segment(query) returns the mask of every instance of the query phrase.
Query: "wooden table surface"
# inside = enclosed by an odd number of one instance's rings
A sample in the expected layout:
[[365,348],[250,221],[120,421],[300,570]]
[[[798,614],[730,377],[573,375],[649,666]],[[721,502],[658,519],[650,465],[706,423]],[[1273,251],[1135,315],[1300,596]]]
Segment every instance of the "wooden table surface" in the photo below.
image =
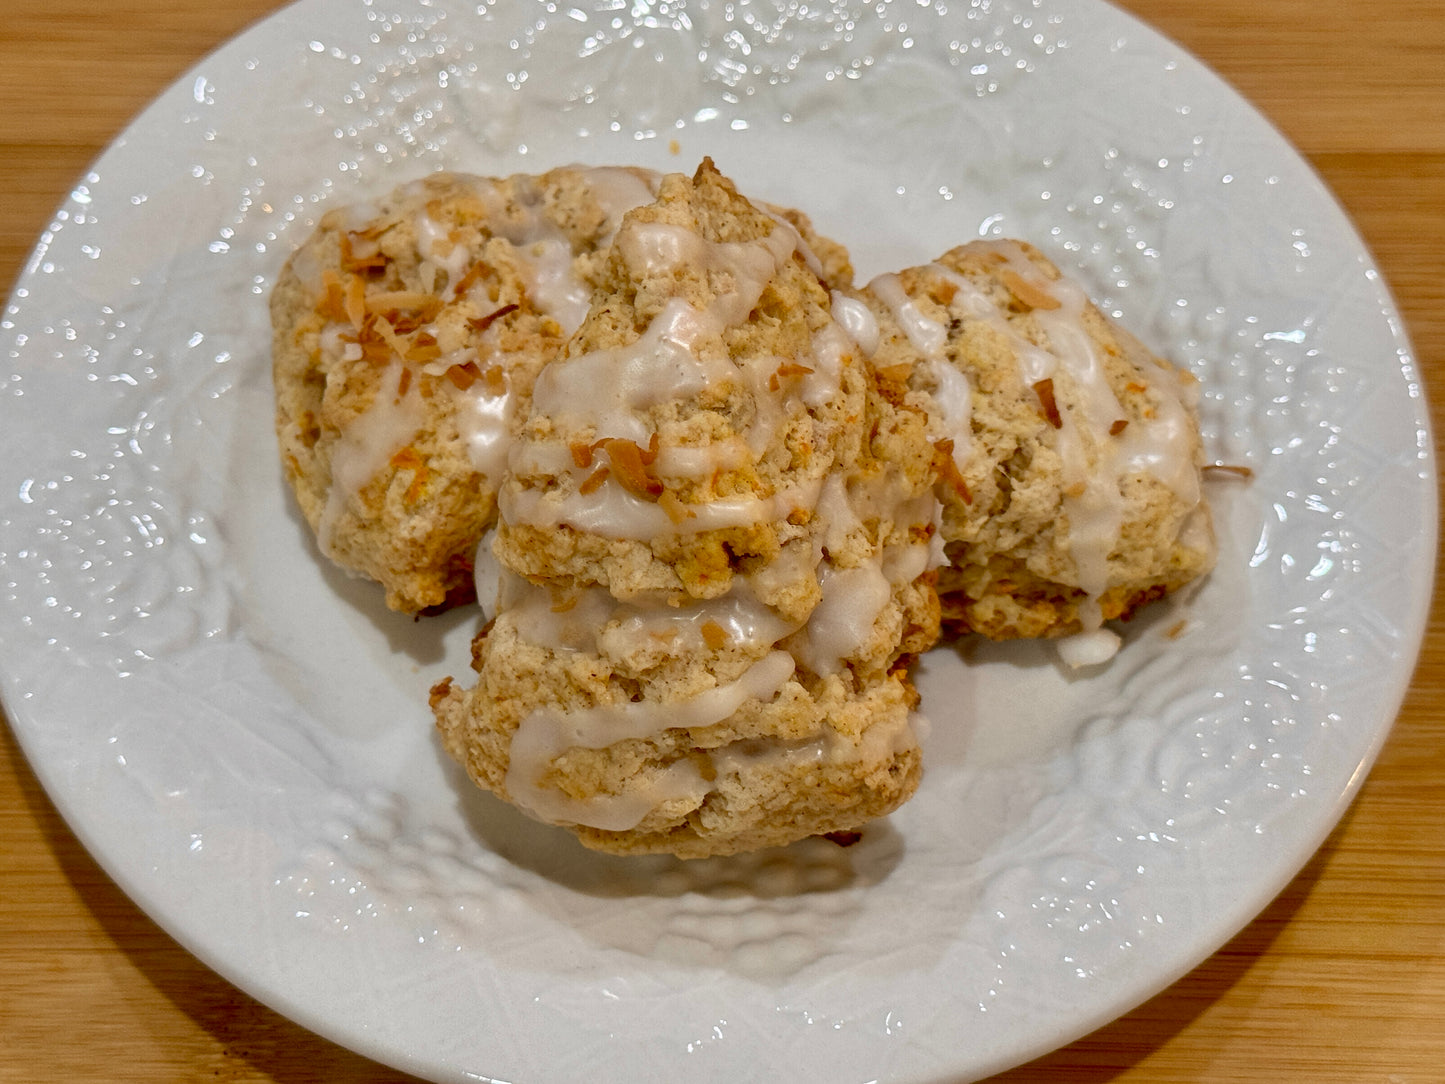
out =
[[[1445,615],[1437,591],[1421,662],[1395,729],[1353,808],[1300,875],[1264,913],[1196,971],[1112,1025],[999,1079],[1009,1081],[1298,1081],[1405,1084],[1445,1081]],[[375,1082],[408,1079],[302,1030],[226,983],[172,942],[108,880],[62,822],[24,761],[7,727],[0,727],[0,1080]],[[1354,0],[1127,0],[1123,5],[1199,54],[1261,108],[1313,163],[1355,219],[1395,292],[1431,390],[1435,433],[1445,431],[1445,81],[1445,3],[1429,0],[1363,6]],[[136,112],[197,59],[278,5],[272,0],[85,0],[7,0],[0,43],[0,279],[8,289],[35,239],[78,175]]]

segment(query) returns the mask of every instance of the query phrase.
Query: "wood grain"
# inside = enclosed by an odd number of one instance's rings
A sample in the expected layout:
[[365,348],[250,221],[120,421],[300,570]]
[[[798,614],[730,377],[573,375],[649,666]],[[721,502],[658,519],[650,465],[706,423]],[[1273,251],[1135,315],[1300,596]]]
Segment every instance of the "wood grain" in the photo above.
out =
[[[1420,666],[1392,735],[1353,808],[1302,873],[1264,913],[1207,962],[1157,997],[1091,1036],[997,1079],[1008,1082],[1190,1081],[1424,1084],[1445,1078],[1445,610],[1437,590]],[[0,728],[0,1082],[52,1079],[165,1082],[403,1081],[409,1079],[314,1036],[231,987],[170,940],[109,881],[58,817],[5,728]],[[1355,220],[1397,296],[1432,396],[1435,433],[1445,432],[1445,274],[1445,8],[1436,0],[1404,0],[1366,7],[1344,0],[1129,0],[1123,5],[1198,55],[1255,102],[1313,163]],[[102,5],[74,0],[8,0],[0,51],[0,281],[12,283],[37,235],[80,173],[135,113],[197,59],[278,5],[271,0],[130,0]]]

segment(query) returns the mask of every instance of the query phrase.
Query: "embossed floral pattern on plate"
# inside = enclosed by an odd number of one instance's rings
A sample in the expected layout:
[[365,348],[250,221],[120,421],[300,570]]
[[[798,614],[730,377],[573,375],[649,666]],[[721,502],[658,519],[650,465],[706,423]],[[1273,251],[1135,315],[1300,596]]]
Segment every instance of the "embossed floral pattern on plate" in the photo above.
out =
[[[1190,968],[1252,916],[1307,858],[1343,810],[1389,727],[1419,644],[1435,540],[1433,466],[1420,380],[1387,290],[1347,220],[1303,163],[1248,106],[1180,50],[1096,0],[842,3],[309,0],[270,19],[200,63],[123,134],[56,212],[4,313],[0,382],[0,670],[8,713],[45,786],[98,859],[160,923],[222,973],[307,1025],[379,1059],[440,1080],[747,1079],[764,1063],[771,1079],[960,1080],[1020,1061],[1108,1020]],[[1122,653],[1108,668],[1071,675],[1042,646],[969,644],[932,652],[919,674],[931,721],[925,782],[915,801],[846,850],[816,840],[784,851],[688,864],[598,857],[470,788],[437,750],[424,701],[431,680],[465,670],[471,613],[414,623],[385,611],[376,592],[321,563],[281,484],[270,428],[266,295],[281,263],[330,204],[367,197],[437,167],[501,173],[579,160],[689,169],[706,153],[754,195],[803,207],[851,248],[861,276],[925,260],[976,235],[1024,236],[1042,246],[1146,341],[1201,377],[1210,454],[1255,476],[1210,482],[1223,540],[1221,567],[1198,591],[1131,624]]]

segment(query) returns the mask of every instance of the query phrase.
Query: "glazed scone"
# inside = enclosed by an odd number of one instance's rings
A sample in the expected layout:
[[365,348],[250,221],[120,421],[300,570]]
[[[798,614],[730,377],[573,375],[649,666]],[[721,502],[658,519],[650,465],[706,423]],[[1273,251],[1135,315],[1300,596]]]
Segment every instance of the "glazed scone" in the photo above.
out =
[[931,450],[922,413],[881,398],[792,226],[750,203],[706,162],[693,178],[668,176],[655,203],[628,214],[616,237],[603,290],[565,354],[541,375],[501,500],[496,553],[504,570],[496,617],[474,643],[476,686],[439,683],[431,698],[444,745],[475,781],[539,819],[571,828],[586,846],[617,853],[669,852],[684,857],[726,854],[857,827],[892,810],[914,792],[920,771],[906,663],[936,638]]
[[585,316],[607,243],[626,209],[652,200],[658,177],[642,170],[561,168],[536,177],[523,175],[502,179],[439,173],[399,188],[377,203],[328,212],[316,232],[289,260],[272,293],[273,360],[278,432],[284,469],[323,553],[345,567],[383,583],[390,607],[411,613],[470,596],[474,546],[491,521],[513,423],[525,411],[534,378]]
[[1090,304],[1083,290],[1029,244],[979,241],[951,250],[933,264],[875,278],[862,294],[880,323],[880,343],[872,360],[888,393],[928,412],[935,446],[947,562],[938,584],[946,625],[999,639],[1089,633],[1209,571],[1216,549],[1201,486],[1202,447],[1194,411],[1197,383],[1154,355]]

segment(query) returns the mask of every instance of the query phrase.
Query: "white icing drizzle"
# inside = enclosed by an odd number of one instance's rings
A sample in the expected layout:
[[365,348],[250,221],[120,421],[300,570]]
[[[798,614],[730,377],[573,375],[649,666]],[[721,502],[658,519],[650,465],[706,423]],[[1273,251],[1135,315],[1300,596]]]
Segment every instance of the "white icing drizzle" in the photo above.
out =
[[703,360],[689,348],[712,329],[706,317],[681,299],[671,299],[636,342],[621,348],[598,351],[555,361],[542,370],[533,392],[533,410],[576,432],[590,431],[591,439],[622,438],[646,447],[652,430],[637,414],[667,400],[686,400],[708,388],[738,378],[738,369],[725,359]]
[[[538,310],[553,317],[566,334],[570,335],[578,329],[589,311],[592,293],[591,287],[576,275],[574,268],[574,256],[571,244],[565,237],[558,236],[533,241],[520,249],[518,254],[528,296]],[[553,229],[544,219],[538,216],[537,224]]]
[[914,300],[906,293],[897,274],[887,273],[878,276],[869,283],[869,289],[888,309],[913,346],[927,358],[940,357],[947,338],[947,330],[944,325],[924,315]]
[[504,569],[493,553],[493,543],[497,532],[494,526],[487,529],[479,541],[474,554],[473,565],[473,575],[476,598],[484,622],[495,618],[499,612]]
[[711,788],[691,760],[679,760],[651,778],[634,779],[625,793],[579,800],[539,783],[551,761],[571,747],[602,748],[624,740],[654,737],[670,729],[688,729],[710,726],[729,718],[749,697],[767,702],[786,684],[796,670],[794,659],[787,652],[773,651],[747,669],[738,679],[680,702],[645,700],[566,711],[548,707],[531,712],[520,723],[511,741],[505,787],[512,801],[546,822],[579,824],[612,831],[630,830],[662,802],[683,797],[698,804]]
[[834,320],[822,326],[813,336],[811,372],[803,376],[799,396],[808,408],[815,410],[823,408],[834,399],[841,387],[841,376],[847,360],[855,346],[848,333]]
[[424,210],[416,216],[414,223],[418,255],[424,260],[431,262],[447,273],[448,281],[444,299],[449,300],[454,297],[457,283],[463,278],[473,262],[473,257],[469,246],[452,239],[449,231]]
[[607,538],[645,540],[674,533],[689,534],[785,519],[797,512],[810,510],[814,505],[821,480],[805,480],[779,489],[769,497],[729,497],[684,507],[687,514],[676,523],[660,505],[633,496],[617,485],[603,485],[588,494],[574,493],[565,495],[533,488],[516,490],[508,486],[499,496],[499,510],[508,522],[550,528],[566,525]]
[[589,190],[608,218],[608,238],[616,231],[624,215],[635,208],[651,202],[656,198],[662,174],[649,170],[635,170],[619,167],[602,166],[582,168]]
[[503,477],[511,444],[515,410],[515,399],[508,379],[507,386],[498,394],[484,387],[485,381],[477,381],[464,391],[453,388],[455,403],[455,418],[459,434],[465,443],[470,461],[476,470],[496,485]]
[[1060,659],[1072,669],[1101,665],[1115,657],[1122,643],[1120,636],[1110,628],[1097,628],[1060,639],[1054,643]]
[[819,577],[823,597],[810,616],[802,634],[791,641],[791,649],[801,665],[823,677],[839,672],[847,658],[856,655],[872,635],[877,620],[892,598],[892,587],[876,560],[853,568],[841,569],[826,564],[821,567]]
[[880,332],[876,318],[864,302],[835,290],[831,292],[831,310],[834,319],[865,354],[870,357],[876,352],[880,343]]
[[387,464],[392,457],[412,440],[424,422],[422,407],[416,394],[399,395],[405,367],[400,359],[393,358],[380,380],[373,402],[341,434],[330,450],[331,484],[317,530],[320,549],[330,557],[334,552],[334,535],[340,519],[353,499]]
[[[708,634],[723,636],[724,646],[760,655],[799,627],[761,602],[746,582],[739,577],[725,596],[673,605],[673,599],[643,596],[619,602],[604,587],[581,587],[560,601],[546,588],[535,586],[512,573],[504,571],[502,601],[505,621],[514,627],[521,638],[559,650],[600,653],[616,660],[638,655],[672,656],[717,650],[708,643]],[[705,632],[703,627],[711,623],[718,628]]]

